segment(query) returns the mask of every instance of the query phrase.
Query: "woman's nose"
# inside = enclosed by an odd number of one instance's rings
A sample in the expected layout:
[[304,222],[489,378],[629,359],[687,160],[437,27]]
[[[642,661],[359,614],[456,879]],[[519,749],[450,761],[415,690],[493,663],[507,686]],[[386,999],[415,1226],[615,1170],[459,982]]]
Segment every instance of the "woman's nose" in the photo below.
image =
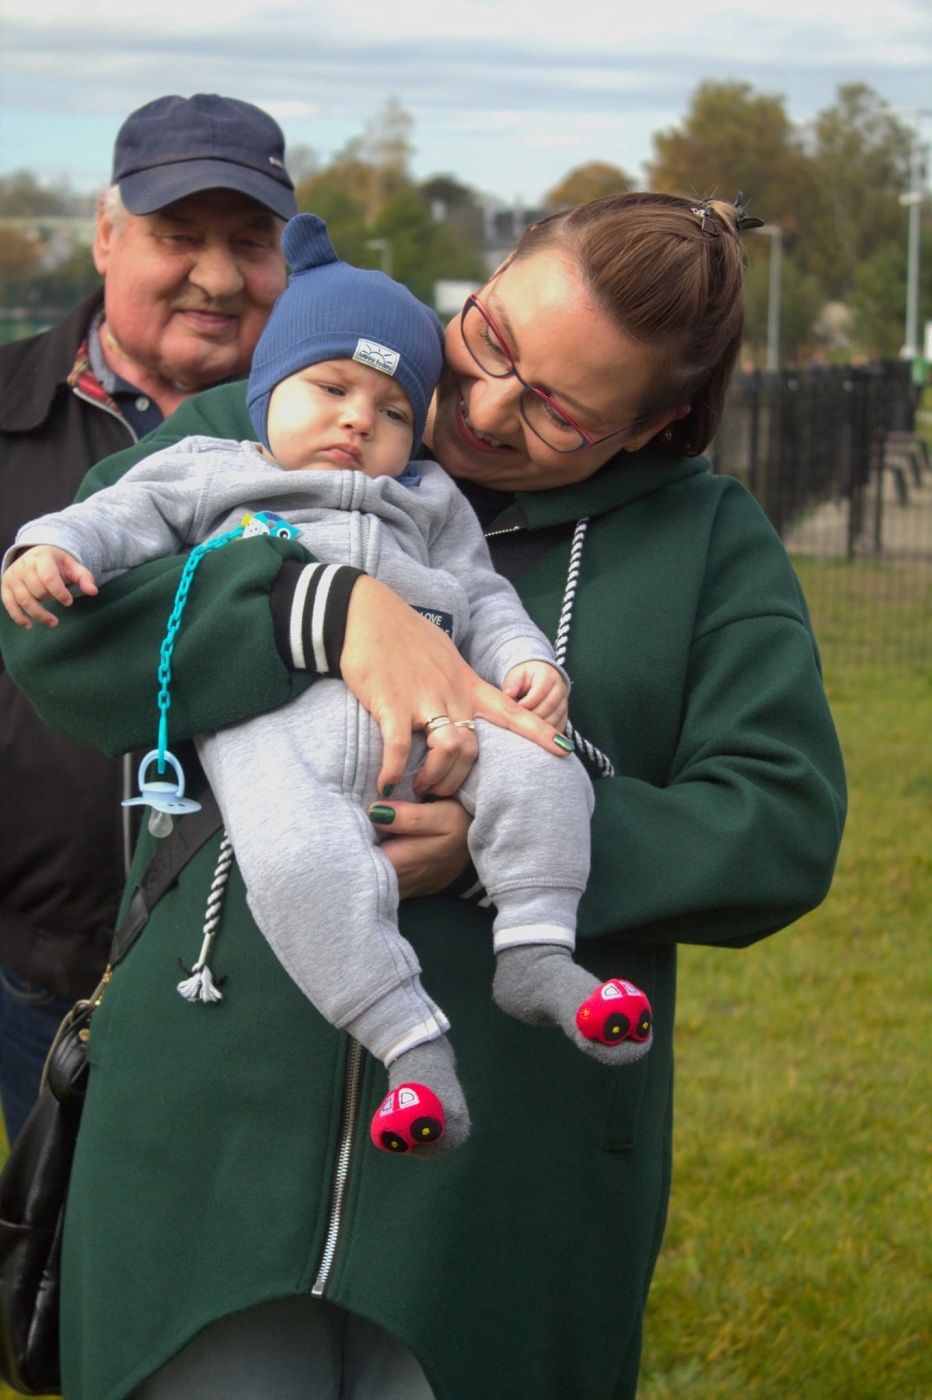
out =
[[469,392],[468,405],[469,420],[474,429],[493,437],[502,438],[519,431],[521,423],[520,405],[524,389],[519,380],[512,375],[505,378],[494,378],[487,376],[474,380]]

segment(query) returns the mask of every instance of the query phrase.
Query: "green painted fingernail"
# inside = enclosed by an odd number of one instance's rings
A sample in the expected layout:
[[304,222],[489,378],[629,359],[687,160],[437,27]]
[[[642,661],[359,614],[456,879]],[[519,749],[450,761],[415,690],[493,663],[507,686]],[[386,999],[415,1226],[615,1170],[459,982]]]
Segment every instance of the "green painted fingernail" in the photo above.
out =
[[393,808],[379,804],[375,804],[370,808],[368,813],[370,821],[378,825],[390,825],[395,819],[396,813]]
[[395,783],[386,783],[380,791],[380,796],[384,798],[390,797],[395,787]]
[[571,753],[575,751],[575,744],[563,735],[558,734],[554,736],[554,744],[566,753]]

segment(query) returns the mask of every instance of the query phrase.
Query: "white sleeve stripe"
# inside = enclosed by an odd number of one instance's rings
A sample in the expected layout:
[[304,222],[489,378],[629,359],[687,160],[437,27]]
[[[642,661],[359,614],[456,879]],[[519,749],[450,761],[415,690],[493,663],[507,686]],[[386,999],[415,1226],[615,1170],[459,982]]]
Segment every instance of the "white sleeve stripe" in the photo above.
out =
[[298,578],[292,602],[289,624],[289,643],[295,669],[302,670],[306,669],[303,635],[303,614],[308,591],[316,575],[324,566],[318,563],[310,563],[302,570]]
[[331,588],[340,566],[336,565],[322,566],[323,571],[320,577],[313,601],[313,609],[311,617],[310,638],[313,652],[314,668],[319,674],[328,674],[329,665],[324,640],[324,625],[326,618],[326,608]]

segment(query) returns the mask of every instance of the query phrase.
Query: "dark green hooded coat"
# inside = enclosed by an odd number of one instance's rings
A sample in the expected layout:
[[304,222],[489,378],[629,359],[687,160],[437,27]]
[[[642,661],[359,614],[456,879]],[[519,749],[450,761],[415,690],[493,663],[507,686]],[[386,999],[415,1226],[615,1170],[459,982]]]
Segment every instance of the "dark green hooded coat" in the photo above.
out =
[[[251,921],[237,872],[232,875],[212,963],[225,980],[221,1004],[193,1007],[178,995],[179,963],[196,959],[219,837],[192,861],[112,980],[93,1025],[91,1081],[71,1191],[64,1263],[63,1347],[66,1400],[115,1400],[130,1391],[211,1319],[267,1299],[311,1290],[388,1328],[415,1352],[440,1400],[624,1400],[635,1392],[643,1309],[662,1235],[670,1185],[676,942],[745,946],[787,925],[820,902],[830,885],[844,818],[844,773],[804,601],[783,547],[753,499],[737,481],[709,473],[706,462],[619,453],[589,482],[516,498],[529,531],[590,516],[566,664],[574,682],[570,709],[576,728],[612,757],[618,776],[596,780],[592,880],[581,907],[578,958],[600,976],[622,975],[646,989],[654,1008],[655,1042],[645,1061],[612,1070],[583,1057],[560,1032],[516,1023],[493,1005],[490,913],[447,896],[406,902],[401,927],[420,955],[426,984],[448,1013],[474,1129],[464,1149],[431,1163],[379,1153],[368,1142],[368,1123],[385,1089],[385,1072],[326,1024],[291,983]],[[156,659],[180,564],[158,562],[108,585],[99,600],[78,602],[54,632],[2,630],[9,667],[48,720],[113,753],[154,743]],[[203,561],[173,657],[171,742],[289,700],[309,679],[286,671],[273,644],[268,597],[283,555],[302,555],[298,545],[258,538]],[[240,385],[195,398],[145,444],[148,450],[186,431],[252,437]],[[534,620],[553,636],[567,574],[569,540],[555,544],[515,581]],[[101,485],[141,455],[136,448],[95,474]]]

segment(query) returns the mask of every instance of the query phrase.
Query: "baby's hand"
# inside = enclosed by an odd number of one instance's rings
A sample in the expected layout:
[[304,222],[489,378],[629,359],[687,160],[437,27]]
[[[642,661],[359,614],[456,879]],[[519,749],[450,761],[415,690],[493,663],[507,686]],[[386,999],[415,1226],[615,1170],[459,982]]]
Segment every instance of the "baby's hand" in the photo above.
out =
[[502,690],[508,696],[562,733],[565,728],[568,717],[568,694],[566,685],[560,673],[554,666],[542,661],[528,661],[512,668],[506,675]]
[[31,546],[6,569],[0,582],[0,593],[5,608],[16,623],[28,630],[32,627],[31,617],[49,627],[56,627],[59,619],[40,605],[52,598],[69,607],[73,601],[68,585],[77,585],[85,595],[96,595],[98,590],[91,571],[62,549],[52,546]]

